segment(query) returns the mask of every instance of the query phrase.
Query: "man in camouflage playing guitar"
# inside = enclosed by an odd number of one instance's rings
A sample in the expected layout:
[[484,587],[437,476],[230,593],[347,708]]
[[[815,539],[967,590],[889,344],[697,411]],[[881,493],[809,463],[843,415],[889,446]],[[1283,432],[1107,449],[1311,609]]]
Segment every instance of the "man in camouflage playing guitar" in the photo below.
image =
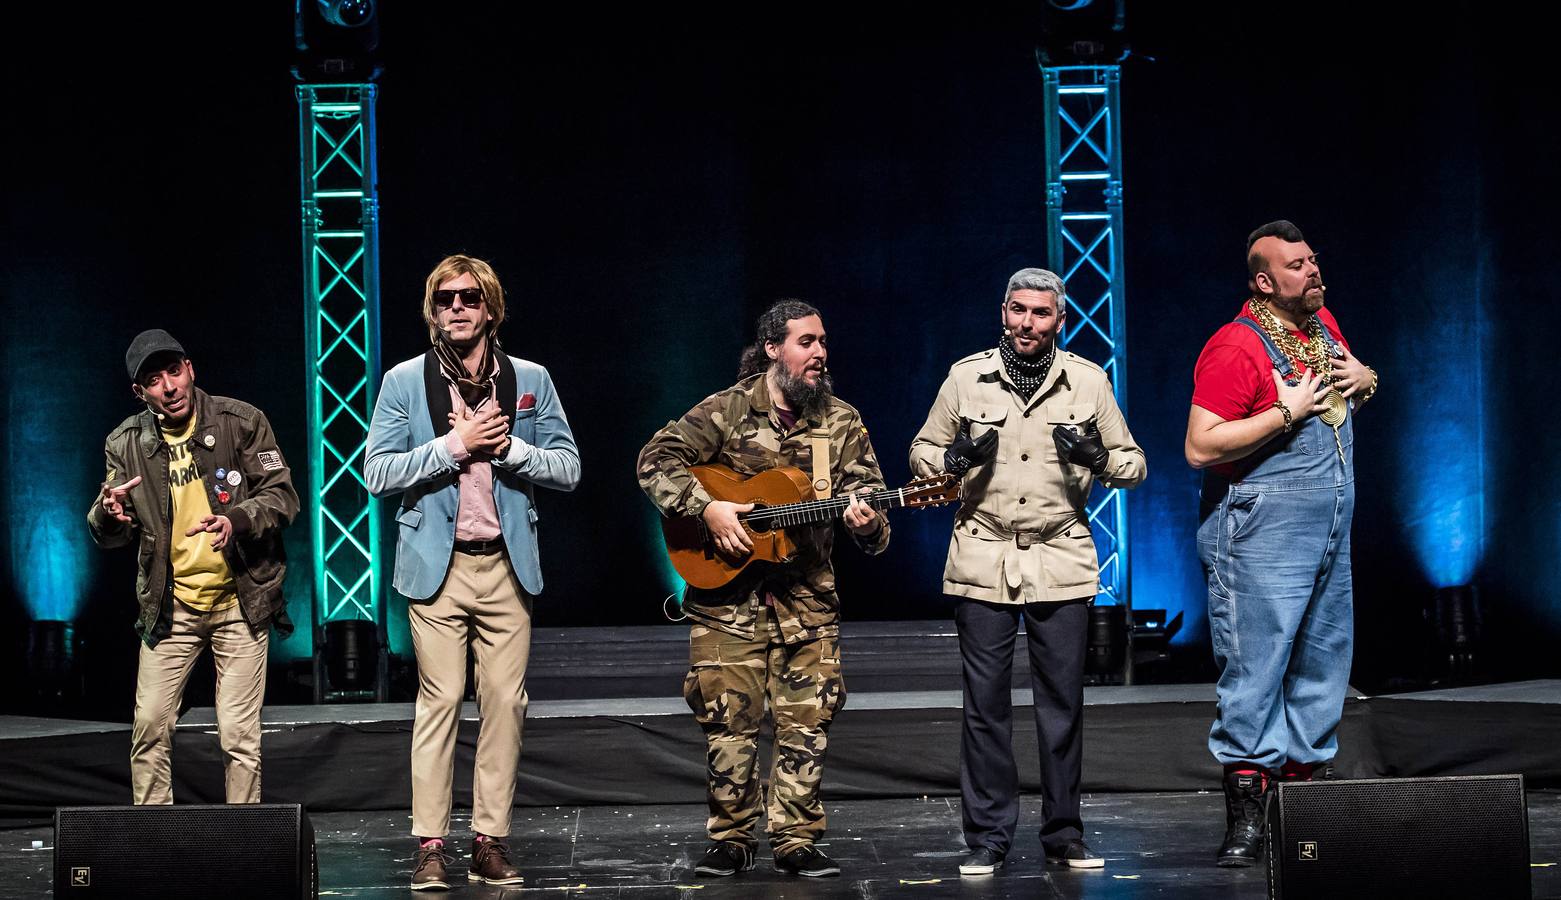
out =
[[[753,563],[722,588],[687,590],[682,608],[692,622],[685,696],[707,736],[709,831],[712,844],[694,869],[698,874],[722,876],[753,869],[760,804],[757,739],[768,699],[777,738],[767,806],[770,843],[777,871],[813,877],[839,875],[839,866],[815,845],[827,826],[819,791],[830,722],[845,700],[838,641],[839,604],[831,563],[834,523],[789,528],[796,550],[786,563]],[[693,466],[718,462],[745,476],[791,465],[828,481],[818,495],[844,496],[885,487],[879,465],[858,412],[832,394],[827,367],[827,337],[817,309],[790,299],[776,302],[758,319],[757,342],[745,352],[738,384],[709,397],[656,433],[642,450],[637,463],[638,483],[665,516],[702,516],[714,551],[737,561],[753,549],[753,540],[738,517],[754,506],[713,499],[689,470]],[[872,556],[884,551],[891,537],[886,516],[854,497],[842,511],[843,524],[858,546]]]

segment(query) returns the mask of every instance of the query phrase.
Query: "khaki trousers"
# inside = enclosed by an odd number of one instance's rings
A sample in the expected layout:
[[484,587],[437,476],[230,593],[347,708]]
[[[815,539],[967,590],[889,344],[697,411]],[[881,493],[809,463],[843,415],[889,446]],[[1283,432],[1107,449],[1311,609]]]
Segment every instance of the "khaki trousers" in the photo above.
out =
[[211,647],[216,669],[216,713],[219,741],[225,755],[225,795],[228,803],[259,803],[261,798],[261,713],[267,669],[268,628],[251,629],[237,603],[219,612],[199,613],[175,601],[170,634],[153,648],[142,644],[139,659],[131,753],[132,792],[134,804],[172,804],[170,753],[172,738],[185,685],[201,650]]
[[474,762],[472,829],[493,838],[508,836],[527,700],[525,674],[530,650],[531,603],[516,579],[506,553],[471,555],[455,551],[444,585],[430,602],[409,604],[409,618],[419,671],[419,687],[413,727],[411,758],[413,805],[413,834],[421,838],[445,837],[449,830],[455,749],[464,687],[468,646],[475,657],[475,674],[480,722]]

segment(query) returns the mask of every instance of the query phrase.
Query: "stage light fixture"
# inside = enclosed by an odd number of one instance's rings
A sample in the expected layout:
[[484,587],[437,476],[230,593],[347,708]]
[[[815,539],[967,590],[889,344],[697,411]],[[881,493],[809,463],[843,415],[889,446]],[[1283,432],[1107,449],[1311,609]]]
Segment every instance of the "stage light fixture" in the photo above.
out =
[[1446,673],[1457,682],[1474,678],[1477,663],[1476,656],[1483,628],[1483,615],[1477,589],[1471,584],[1436,589],[1430,608],[1426,612],[1435,633],[1439,651],[1446,668]]
[[374,0],[317,0],[321,17],[329,24],[344,28],[355,28],[364,26],[373,18],[376,10]]
[[326,666],[331,692],[361,692],[374,690],[380,648],[375,622],[361,619],[339,619],[325,624]]
[[1114,65],[1125,59],[1129,52],[1126,28],[1126,0],[1046,0],[1034,7],[1040,40],[1038,49],[1041,65],[1049,67]]
[[1087,674],[1101,677],[1118,675],[1123,670],[1127,651],[1127,608],[1121,605],[1091,605],[1088,611],[1086,669]]
[[45,711],[52,711],[51,707],[64,703],[76,695],[75,629],[71,622],[56,620],[34,620],[29,623],[26,658],[29,686],[34,699],[39,701]]
[[313,83],[353,82],[364,83],[376,80],[380,70],[377,57],[380,39],[378,4],[373,0],[295,0],[295,60],[292,73],[301,81]]
[[1169,659],[1169,645],[1182,628],[1183,614],[1180,610],[1167,622],[1167,610],[1134,607],[1132,611],[1132,640],[1133,658],[1135,666]]

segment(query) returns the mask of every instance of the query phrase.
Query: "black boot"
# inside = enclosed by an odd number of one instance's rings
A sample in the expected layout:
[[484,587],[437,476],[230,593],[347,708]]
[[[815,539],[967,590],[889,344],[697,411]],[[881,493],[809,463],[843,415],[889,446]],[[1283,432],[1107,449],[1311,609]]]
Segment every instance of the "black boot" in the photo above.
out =
[[1217,855],[1217,865],[1221,867],[1250,867],[1261,860],[1266,819],[1268,778],[1266,771],[1259,769],[1255,771],[1227,771],[1224,781],[1224,792],[1227,810],[1227,832]]

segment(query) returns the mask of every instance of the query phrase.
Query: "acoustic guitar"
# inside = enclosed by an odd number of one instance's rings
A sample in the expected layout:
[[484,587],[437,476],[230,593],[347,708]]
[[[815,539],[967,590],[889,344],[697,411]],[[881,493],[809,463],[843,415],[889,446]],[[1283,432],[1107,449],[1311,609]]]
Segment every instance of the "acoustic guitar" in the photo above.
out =
[[[754,503],[754,510],[737,515],[753,541],[753,552],[740,558],[727,557],[715,548],[701,515],[663,518],[662,529],[668,555],[676,571],[688,584],[701,589],[716,589],[730,582],[755,561],[786,562],[796,549],[795,543],[786,532],[787,527],[820,524],[840,518],[850,502],[850,494],[815,500],[810,477],[795,467],[779,467],[748,477],[718,463],[691,467],[690,471],[712,498],[741,504]],[[947,474],[918,478],[901,488],[881,490],[858,495],[866,504],[877,510],[932,507],[958,500],[958,479]]]

